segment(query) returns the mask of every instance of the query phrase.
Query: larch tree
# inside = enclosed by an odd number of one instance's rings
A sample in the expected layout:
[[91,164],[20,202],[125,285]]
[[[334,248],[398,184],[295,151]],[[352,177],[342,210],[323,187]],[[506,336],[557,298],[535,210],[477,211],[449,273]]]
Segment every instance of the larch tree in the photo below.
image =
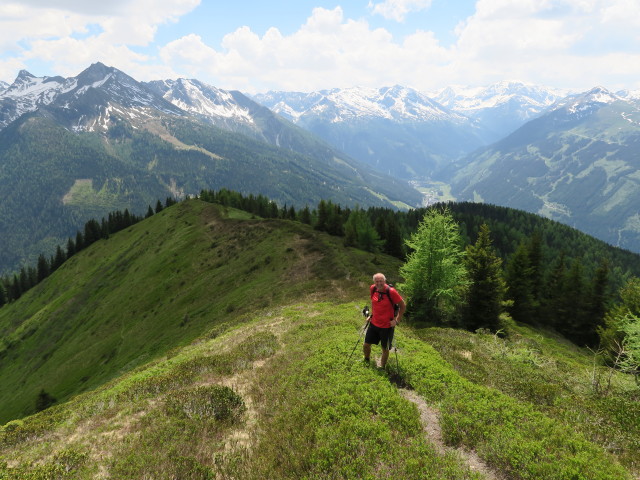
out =
[[463,262],[464,255],[459,228],[449,211],[445,209],[441,211],[430,210],[425,214],[416,231],[406,243],[411,252],[405,264],[399,270],[405,281],[400,287],[408,299],[408,313],[414,320],[440,324],[454,324],[462,304],[468,282],[466,269]]

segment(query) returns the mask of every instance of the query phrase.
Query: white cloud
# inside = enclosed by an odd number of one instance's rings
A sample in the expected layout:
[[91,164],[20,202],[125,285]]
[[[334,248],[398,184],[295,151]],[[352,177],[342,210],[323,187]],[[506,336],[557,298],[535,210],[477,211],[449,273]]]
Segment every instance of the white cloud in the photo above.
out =
[[[154,39],[158,26],[177,19],[197,6],[201,0],[117,0],[113,1],[55,0],[44,2],[40,0],[21,0],[21,2],[8,2],[0,4],[0,50],[3,54],[4,63],[0,63],[0,78],[10,78],[17,72],[7,70],[13,65],[31,60],[50,62],[57,75],[76,74],[90,64],[99,60],[122,69],[132,68],[136,71],[141,71],[140,63],[149,59],[133,49],[149,45]],[[7,58],[12,58],[13,62],[9,63]]]
[[411,12],[426,9],[431,6],[432,0],[385,0],[384,2],[376,3],[369,1],[369,7],[373,13],[382,15],[385,18],[394,20],[400,22],[404,21],[407,15]]
[[628,65],[616,63],[622,58],[636,62],[636,75],[640,74],[638,24],[640,20],[640,6],[628,0],[524,0],[517,2],[506,0],[479,0],[476,5],[476,13],[459,26],[457,31],[456,58],[460,73],[475,77],[471,84],[488,83],[503,78],[516,78],[527,79],[535,83],[546,83],[569,88],[588,88],[596,84],[607,83],[604,79],[609,79],[608,88],[620,88],[624,82],[629,82]]
[[[455,31],[456,42],[445,48],[431,31],[408,31],[401,37],[383,28],[375,28],[363,19],[346,18],[342,8],[315,8],[303,24],[290,34],[272,26],[262,36],[246,26],[227,33],[219,44],[208,43],[204,33],[193,32],[159,47],[157,52],[147,47],[153,44],[159,25],[175,21],[197,6],[200,0],[120,0],[101,3],[76,0],[51,0],[43,8],[40,0],[27,1],[0,4],[0,78],[10,80],[26,62],[40,61],[49,63],[55,74],[74,75],[96,60],[114,66],[141,80],[182,76],[199,79],[220,87],[252,92],[269,90],[311,90],[359,85],[374,86],[401,84],[427,91],[451,84],[483,85],[505,79],[515,79],[567,88],[585,89],[597,84],[612,88],[640,89],[640,1],[627,0],[477,0],[474,14],[459,24]],[[420,9],[429,8],[431,0],[382,0],[369,2],[369,12],[400,20]]]
[[345,20],[341,7],[330,10],[317,7],[299,30],[286,37],[277,29],[271,28],[261,38],[247,27],[240,28],[224,37],[221,50],[217,50],[205,44],[199,36],[189,35],[168,44],[161,51],[162,59],[180,71],[189,72],[223,88],[235,88],[251,92],[271,89],[312,90],[339,86],[368,85],[377,86],[396,83],[420,83],[419,78],[409,78],[419,72],[428,79],[427,71],[446,60],[446,54],[431,33],[419,32],[407,37],[402,44],[395,42],[389,32],[383,29],[371,29],[366,21]]

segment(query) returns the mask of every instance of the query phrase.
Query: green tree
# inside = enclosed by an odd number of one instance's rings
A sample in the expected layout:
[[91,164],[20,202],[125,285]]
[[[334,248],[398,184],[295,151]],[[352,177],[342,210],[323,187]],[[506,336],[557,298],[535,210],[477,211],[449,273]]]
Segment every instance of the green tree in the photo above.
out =
[[540,304],[543,287],[543,265],[542,242],[542,236],[539,230],[536,230],[530,238],[527,246],[528,250],[531,290],[531,294],[534,301],[534,314],[537,314]]
[[541,306],[543,323],[556,329],[563,323],[567,313],[563,311],[564,305],[562,301],[562,290],[566,283],[566,262],[565,253],[561,252],[551,270],[545,283],[545,292],[542,298],[542,304]]
[[43,388],[39,393],[36,398],[35,406],[36,412],[40,412],[40,411],[44,410],[54,404],[57,400],[47,392]]
[[317,220],[314,226],[315,230],[327,231],[327,228],[329,216],[329,207],[325,200],[321,200],[318,205],[318,213]]
[[345,242],[345,246],[353,246],[367,251],[374,252],[379,251],[382,242],[379,237],[374,227],[372,226],[368,216],[364,210],[357,208],[350,212],[348,219],[344,226]]
[[588,345],[595,346],[598,342],[598,330],[604,326],[604,321],[609,297],[608,292],[608,283],[609,269],[607,261],[603,261],[596,271],[590,286],[590,292],[586,299],[585,314],[588,323],[585,327],[585,340]]
[[56,253],[51,263],[51,270],[54,271],[56,270],[65,262],[66,258],[65,254],[62,248],[61,248],[59,244],[56,249]]
[[476,243],[466,248],[465,264],[468,272],[470,283],[463,321],[465,327],[473,332],[479,328],[487,328],[496,332],[500,327],[500,315],[502,311],[502,304],[505,288],[505,283],[502,276],[502,260],[498,257],[493,249],[488,226],[484,223],[480,228]]
[[639,383],[640,373],[640,318],[629,314],[624,317],[621,321],[621,330],[624,335],[622,341],[622,358],[619,366],[622,371],[626,373],[633,374],[637,383]]
[[99,223],[94,219],[92,219],[85,223],[84,234],[84,244],[86,248],[102,238],[102,229]]
[[310,209],[309,209],[308,205],[304,205],[306,206],[300,211],[299,216],[299,221],[302,223],[306,224],[311,225],[312,221]]
[[[606,361],[611,365],[619,364],[619,358],[624,355],[625,349],[634,351],[632,358],[637,359],[636,365],[640,365],[640,338],[638,338],[638,329],[640,314],[640,278],[632,277],[627,282],[619,291],[620,302],[610,308],[606,313],[604,319],[604,325],[597,329],[600,340],[600,344]],[[628,335],[632,338],[627,339]]]
[[442,211],[428,210],[425,214],[416,231],[406,243],[411,250],[406,263],[401,266],[400,271],[405,281],[400,287],[408,298],[408,312],[411,317],[417,320],[433,322],[439,324],[451,324],[455,322],[464,297],[465,289],[468,283],[466,270],[463,263],[464,253],[462,248],[459,228],[448,209]]
[[37,283],[42,281],[49,276],[51,271],[51,267],[48,261],[44,255],[40,254],[38,258],[37,267]]
[[384,242],[383,247],[383,252],[398,258],[404,259],[403,240],[399,224],[393,212],[387,212],[386,214],[382,215],[377,218],[375,227],[380,237]]
[[567,274],[565,284],[562,290],[561,305],[561,309],[566,312],[566,316],[558,326],[558,330],[565,336],[574,342],[582,345],[588,343],[589,320],[586,316],[586,308],[587,300],[586,296],[588,292],[585,283],[582,263],[578,259],[574,259]]
[[513,301],[509,311],[511,317],[518,322],[532,323],[534,319],[533,315],[535,310],[535,302],[532,291],[531,269],[528,249],[525,243],[520,243],[517,249],[510,258],[506,270],[507,298]]
[[69,258],[73,256],[76,252],[76,245],[73,239],[72,238],[68,238],[66,250],[66,258]]

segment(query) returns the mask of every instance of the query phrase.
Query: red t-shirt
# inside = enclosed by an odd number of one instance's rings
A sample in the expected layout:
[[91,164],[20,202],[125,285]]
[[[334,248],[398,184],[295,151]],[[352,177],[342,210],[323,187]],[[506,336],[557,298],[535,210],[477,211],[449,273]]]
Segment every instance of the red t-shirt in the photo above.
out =
[[[394,305],[399,303],[403,300],[399,293],[392,287],[385,285],[385,289],[383,292],[379,292],[373,284],[370,288],[371,293],[372,313],[371,323],[380,328],[391,328],[390,322],[394,317]],[[391,297],[392,302],[388,299]]]

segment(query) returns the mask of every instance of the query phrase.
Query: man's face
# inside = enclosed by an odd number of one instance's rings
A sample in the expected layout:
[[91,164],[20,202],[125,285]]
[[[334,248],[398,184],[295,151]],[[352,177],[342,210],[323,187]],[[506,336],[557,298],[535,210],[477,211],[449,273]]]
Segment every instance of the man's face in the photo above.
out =
[[374,283],[378,291],[384,291],[385,289],[385,280],[383,277],[379,277],[377,275],[374,279]]

